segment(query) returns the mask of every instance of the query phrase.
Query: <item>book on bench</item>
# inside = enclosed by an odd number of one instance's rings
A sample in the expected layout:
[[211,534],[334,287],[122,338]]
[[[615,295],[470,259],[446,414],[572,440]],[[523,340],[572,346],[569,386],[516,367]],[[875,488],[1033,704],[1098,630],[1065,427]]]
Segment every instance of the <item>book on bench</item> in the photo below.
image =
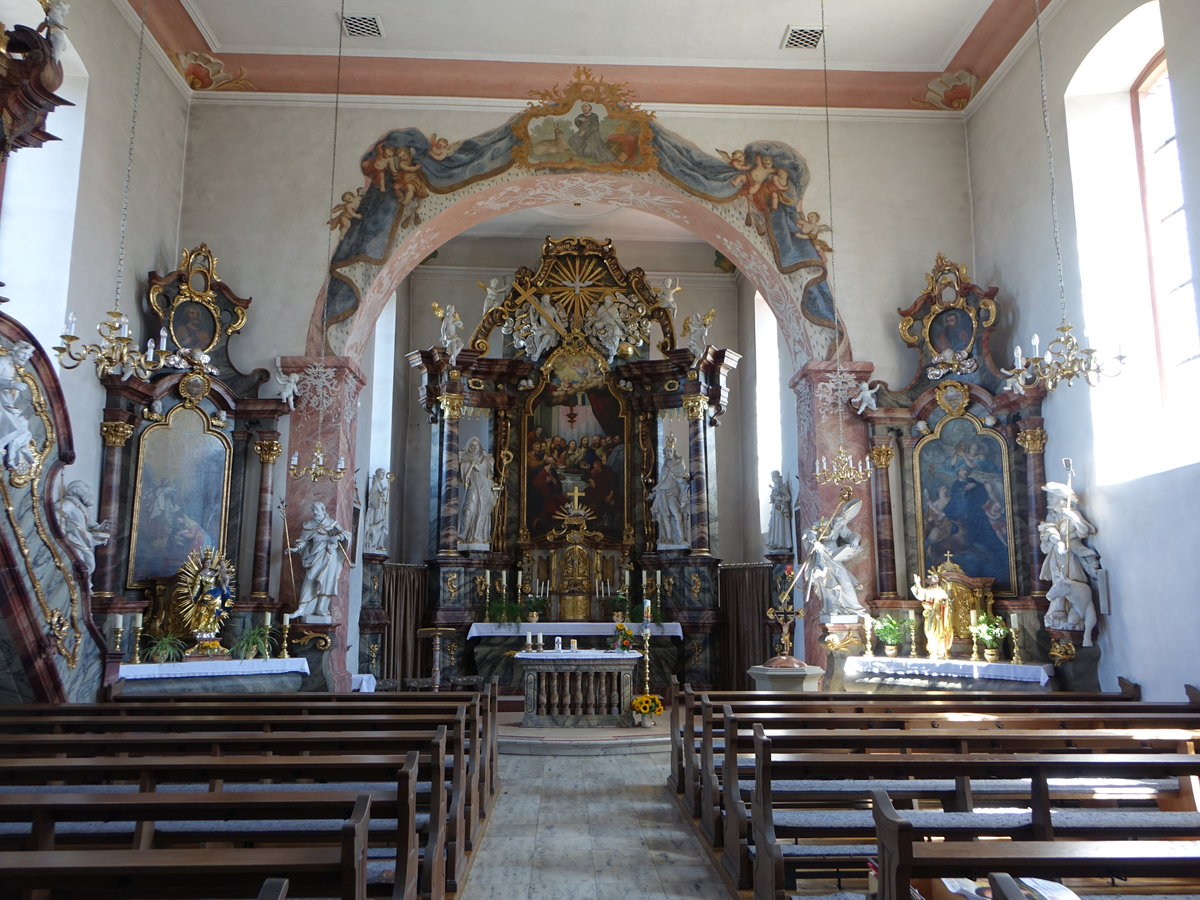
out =
[[[932,900],[955,900],[960,897],[970,900],[993,900],[992,890],[986,878],[977,880],[965,878],[941,878],[935,883]],[[1080,900],[1076,893],[1062,884],[1054,881],[1030,877],[1014,878],[1014,880],[1025,896],[1031,900]]]

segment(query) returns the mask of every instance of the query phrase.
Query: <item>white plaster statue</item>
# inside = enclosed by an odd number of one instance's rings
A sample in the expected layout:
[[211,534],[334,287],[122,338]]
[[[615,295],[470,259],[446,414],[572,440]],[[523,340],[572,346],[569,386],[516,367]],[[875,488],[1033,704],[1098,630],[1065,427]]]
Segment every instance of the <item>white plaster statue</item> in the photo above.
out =
[[458,354],[463,349],[464,343],[460,333],[464,327],[461,317],[456,311],[454,305],[448,304],[445,308],[441,318],[440,336],[452,366],[456,364]]
[[612,362],[625,335],[625,328],[620,316],[619,309],[610,296],[606,297],[603,303],[596,307],[594,315],[588,324],[587,329],[591,338],[605,353],[609,362]]
[[668,276],[664,281],[659,300],[659,305],[667,309],[673,314],[677,311],[677,303],[673,296],[682,290],[677,278],[673,276]]
[[1093,584],[1100,582],[1101,568],[1098,552],[1083,542],[1097,531],[1078,509],[1077,496],[1069,483],[1048,482],[1043,489],[1048,495],[1047,519],[1038,525],[1040,547],[1045,556],[1040,575],[1041,579],[1052,584],[1046,593],[1049,605],[1044,617],[1044,625],[1048,628],[1083,631],[1082,646],[1091,646],[1093,630],[1098,621],[1093,596]]
[[34,461],[32,446],[33,437],[29,421],[19,402],[21,393],[28,391],[28,386],[20,377],[20,372],[30,360],[34,352],[33,346],[25,341],[17,341],[8,352],[0,352],[0,454],[6,467],[19,472],[27,471]]
[[45,15],[45,19],[37,28],[38,33],[45,30],[47,38],[50,42],[53,56],[55,60],[61,60],[63,52],[66,48],[66,38],[65,33],[68,29],[65,23],[65,19],[70,7],[68,0],[41,0]]
[[525,338],[525,346],[531,360],[538,360],[557,343],[560,337],[560,331],[555,325],[562,326],[559,312],[548,295],[543,295],[541,299],[541,305],[550,318],[548,319],[535,312],[530,313],[531,328]]
[[280,386],[279,398],[285,402],[290,410],[294,410],[296,401],[300,393],[300,377],[297,372],[286,376],[282,369],[280,356],[275,358],[276,370],[275,380]]
[[111,535],[109,522],[97,523],[91,518],[96,499],[89,485],[79,479],[67,484],[62,497],[54,504],[57,521],[67,543],[84,564],[89,584],[96,565],[94,547],[107,543]]
[[770,502],[771,506],[766,544],[767,553],[792,550],[792,534],[793,500],[790,484],[784,480],[779,471],[772,471],[771,478]]
[[711,323],[712,319],[699,313],[693,313],[686,318],[684,323],[683,332],[689,351],[698,359],[703,356],[708,343],[707,338],[708,328]]
[[873,410],[877,409],[876,395],[882,385],[878,384],[872,389],[868,381],[862,381],[858,383],[858,388],[856,396],[849,401],[854,406],[857,413],[861,415],[868,408]]
[[849,523],[861,509],[862,501],[856,499],[841,505],[828,520],[822,520],[804,531],[801,537],[801,550],[804,556],[801,572],[806,583],[805,604],[813,591],[821,598],[825,615],[862,615],[868,612],[857,596],[862,587],[847,567],[848,563],[860,555],[863,550],[860,536],[849,528]]
[[668,443],[664,451],[657,484],[650,493],[651,512],[658,528],[658,547],[671,547],[686,546],[687,541],[685,524],[686,508],[686,491],[685,486],[689,479],[682,461],[673,444]]
[[486,294],[484,304],[484,311],[485,313],[497,306],[502,302],[510,287],[510,282],[504,279],[497,277],[492,277],[484,288]]
[[471,437],[459,455],[459,470],[463,493],[459,525],[459,540],[462,544],[490,546],[493,514],[498,498],[499,487],[492,479],[494,460],[477,437]]
[[316,501],[311,506],[312,518],[303,523],[301,534],[287,552],[300,554],[301,564],[305,571],[296,614],[311,622],[329,623],[331,603],[337,594],[339,580],[347,558],[343,542],[349,543],[351,536],[327,511],[324,502]]
[[388,546],[391,480],[395,477],[382,468],[376,468],[368,492],[368,504],[364,536],[364,546],[367,551],[387,552]]

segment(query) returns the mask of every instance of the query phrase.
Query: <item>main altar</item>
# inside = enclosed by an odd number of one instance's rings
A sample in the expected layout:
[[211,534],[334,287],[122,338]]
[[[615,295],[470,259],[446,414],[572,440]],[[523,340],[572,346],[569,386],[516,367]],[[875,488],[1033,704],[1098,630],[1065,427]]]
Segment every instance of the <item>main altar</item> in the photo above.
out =
[[[457,629],[463,639],[442,642],[442,672],[453,675],[496,675],[511,690],[521,677],[512,659],[521,633],[545,631],[529,618],[571,625],[605,625],[588,643],[601,650],[616,617],[666,624],[653,644],[655,684],[662,685],[670,674],[697,685],[715,684],[714,637],[718,561],[711,552],[710,515],[715,506],[716,427],[728,401],[727,377],[740,360],[736,352],[707,345],[707,330],[715,313],[688,315],[677,338],[675,286],[652,287],[641,268],[624,269],[611,242],[575,237],[546,241],[537,267],[518,269],[507,283],[493,280],[481,319],[469,332],[454,306],[433,305],[441,324],[441,345],[408,354],[409,362],[422,376],[420,399],[432,424],[430,509],[433,551],[429,618],[436,627]],[[506,633],[481,634],[478,623],[504,623],[513,645],[494,652]]]

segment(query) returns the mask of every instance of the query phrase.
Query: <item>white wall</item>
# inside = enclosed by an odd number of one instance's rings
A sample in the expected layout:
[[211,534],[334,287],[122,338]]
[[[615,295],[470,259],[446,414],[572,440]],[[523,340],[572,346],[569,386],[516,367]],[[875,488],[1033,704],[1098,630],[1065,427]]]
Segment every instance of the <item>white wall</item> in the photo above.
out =
[[[1196,682],[1196,667],[1188,651],[1200,637],[1200,621],[1194,613],[1194,590],[1200,576],[1200,562],[1195,551],[1197,529],[1190,512],[1200,504],[1200,467],[1194,465],[1115,486],[1098,486],[1094,473],[1089,388],[1059,388],[1044,404],[1049,441],[1045,454],[1048,478],[1061,479],[1061,457],[1075,458],[1084,508],[1100,530],[1095,542],[1111,579],[1112,615],[1101,619],[1102,687],[1113,689],[1118,673],[1143,684],[1149,699],[1181,699],[1183,682]],[[1001,285],[1002,336],[1052,333],[1059,316],[1036,48],[1029,44],[1008,71],[999,73],[971,110],[967,126],[977,268],[977,282]],[[1043,24],[1050,117],[1054,141],[1069,320],[1079,324],[1085,317],[1075,250],[1075,229],[1063,96],[1072,75],[1090,48],[1140,0],[1059,0]],[[1200,39],[1200,17],[1192,0],[1161,0],[1186,182],[1195,198],[1200,171],[1200,69],[1193,50]],[[1200,212],[1189,197],[1189,216],[1194,230]],[[1130,429],[1140,427],[1138,410],[1128,411]]]

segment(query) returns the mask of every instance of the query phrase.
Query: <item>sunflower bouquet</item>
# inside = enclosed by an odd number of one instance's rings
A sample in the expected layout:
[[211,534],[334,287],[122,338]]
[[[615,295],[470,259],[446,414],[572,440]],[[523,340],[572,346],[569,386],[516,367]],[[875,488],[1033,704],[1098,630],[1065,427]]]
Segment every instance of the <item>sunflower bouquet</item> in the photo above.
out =
[[627,625],[618,623],[615,627],[613,634],[610,639],[610,649],[617,651],[629,651],[634,649],[634,637],[633,633]]
[[655,716],[660,715],[664,712],[664,707],[661,696],[653,694],[642,694],[633,698],[631,702],[631,710],[635,713],[645,716]]

